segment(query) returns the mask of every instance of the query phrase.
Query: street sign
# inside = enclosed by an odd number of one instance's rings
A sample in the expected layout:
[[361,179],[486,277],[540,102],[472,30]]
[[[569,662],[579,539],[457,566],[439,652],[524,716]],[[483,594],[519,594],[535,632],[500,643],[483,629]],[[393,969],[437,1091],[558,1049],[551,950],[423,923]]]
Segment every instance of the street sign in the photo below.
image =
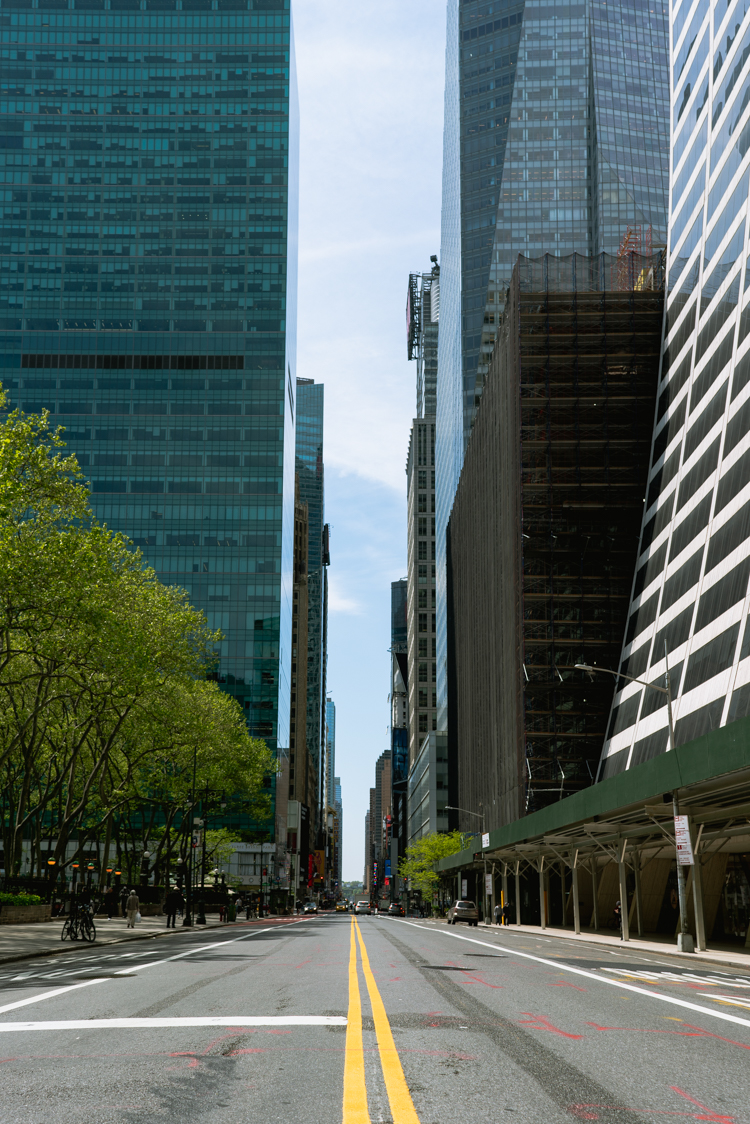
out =
[[489,833],[482,833],[482,848],[485,849],[490,846],[490,837]]
[[688,817],[683,815],[674,816],[675,826],[675,835],[677,855],[680,865],[694,865],[694,858]]
[[493,883],[492,874],[488,873],[485,876],[485,889],[486,895],[490,897],[492,896],[493,888],[492,881]]
[[467,879],[461,879],[461,895],[462,899],[466,899],[467,895]]

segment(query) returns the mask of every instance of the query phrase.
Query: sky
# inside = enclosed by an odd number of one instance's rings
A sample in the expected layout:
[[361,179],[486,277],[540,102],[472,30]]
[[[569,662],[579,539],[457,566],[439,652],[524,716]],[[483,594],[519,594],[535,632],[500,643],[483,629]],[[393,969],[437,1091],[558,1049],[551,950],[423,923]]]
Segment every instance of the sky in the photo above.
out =
[[336,706],[336,774],[341,777],[343,806],[343,879],[361,880],[364,861],[364,824],[377,756],[388,747],[390,654],[390,583],[406,574],[406,506],[405,469],[410,427],[415,408],[416,365],[406,359],[405,309],[408,272],[429,270],[429,255],[439,253],[445,30],[445,0],[292,0],[297,54],[301,121],[298,375],[325,384],[324,457],[327,519],[331,526],[328,687]]

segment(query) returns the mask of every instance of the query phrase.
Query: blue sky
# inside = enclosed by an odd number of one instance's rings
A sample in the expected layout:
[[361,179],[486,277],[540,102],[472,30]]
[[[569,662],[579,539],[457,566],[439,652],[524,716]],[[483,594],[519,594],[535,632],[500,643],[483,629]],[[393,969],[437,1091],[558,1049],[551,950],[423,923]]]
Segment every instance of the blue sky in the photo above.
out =
[[364,819],[377,756],[387,748],[390,622],[390,582],[406,573],[405,463],[415,396],[415,365],[406,360],[405,305],[408,272],[428,268],[430,254],[439,252],[445,0],[293,0],[300,96],[301,144],[298,375],[326,384],[325,430],[326,514],[332,528],[331,546],[328,686],[337,708],[337,773],[341,777],[344,812],[344,879],[361,879],[364,859]]

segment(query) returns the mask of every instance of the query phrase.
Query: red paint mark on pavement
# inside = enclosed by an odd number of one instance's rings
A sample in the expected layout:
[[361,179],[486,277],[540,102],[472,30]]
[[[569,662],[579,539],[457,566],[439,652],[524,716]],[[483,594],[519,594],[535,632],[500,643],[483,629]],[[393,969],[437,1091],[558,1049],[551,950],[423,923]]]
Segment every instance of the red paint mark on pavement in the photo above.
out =
[[544,1016],[537,1015],[527,1012],[521,1012],[530,1017],[526,1020],[518,1020],[520,1025],[529,1026],[533,1029],[541,1029],[571,1039],[581,1039],[585,1036],[578,1034],[574,1034],[566,1032],[552,1024],[550,1020]]
[[401,977],[396,977],[389,979],[388,983],[389,982],[399,982],[401,979]]
[[574,1105],[568,1107],[568,1111],[573,1115],[582,1120],[595,1120],[599,1119],[598,1114],[590,1111],[591,1106]]
[[246,1054],[256,1054],[266,1052],[265,1048],[240,1048],[230,1052],[227,1056],[236,1056]]
[[479,984],[496,989],[502,989],[503,985],[494,985],[485,981],[480,975],[474,975],[470,976],[463,977],[463,982],[470,984]]
[[561,987],[565,987],[572,988],[581,992],[585,992],[588,990],[586,988],[573,984],[567,981],[561,981],[554,983],[548,986]]
[[18,1058],[0,1058],[0,1064],[2,1064],[19,1060]]
[[713,1121],[722,1124],[733,1124],[734,1117],[724,1114],[718,1114],[709,1109],[700,1102],[676,1086],[669,1086],[673,1091],[699,1108],[707,1115],[695,1115],[695,1119],[700,1120]]
[[714,1039],[734,1045],[746,1050],[750,1050],[750,1045],[744,1044],[726,1037],[717,1035],[702,1028],[693,1026],[689,1024],[683,1024],[685,1029],[663,1029],[612,1027],[600,1026],[594,1023],[586,1023],[598,1031],[616,1031],[683,1036],[688,1037],[704,1037]]

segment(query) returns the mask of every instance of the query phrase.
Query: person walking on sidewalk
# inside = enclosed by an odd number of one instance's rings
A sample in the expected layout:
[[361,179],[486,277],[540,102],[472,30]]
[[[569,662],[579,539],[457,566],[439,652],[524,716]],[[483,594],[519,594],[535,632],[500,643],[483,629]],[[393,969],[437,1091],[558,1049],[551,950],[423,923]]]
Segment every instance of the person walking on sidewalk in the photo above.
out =
[[183,908],[184,904],[184,899],[181,891],[177,888],[172,888],[168,893],[165,900],[165,912],[167,917],[166,928],[170,927],[175,928],[176,918],[177,911]]
[[134,889],[131,890],[126,902],[126,906],[127,928],[135,928],[136,916],[139,911],[139,899]]
[[497,925],[501,925],[502,921],[502,906],[498,903],[494,909],[494,920]]
[[505,927],[510,926],[510,919],[511,909],[510,905],[507,901],[503,906],[502,913],[502,922]]
[[614,911],[615,917],[619,925],[620,936],[620,940],[623,940],[623,932],[622,909],[621,902],[619,899],[615,904]]

